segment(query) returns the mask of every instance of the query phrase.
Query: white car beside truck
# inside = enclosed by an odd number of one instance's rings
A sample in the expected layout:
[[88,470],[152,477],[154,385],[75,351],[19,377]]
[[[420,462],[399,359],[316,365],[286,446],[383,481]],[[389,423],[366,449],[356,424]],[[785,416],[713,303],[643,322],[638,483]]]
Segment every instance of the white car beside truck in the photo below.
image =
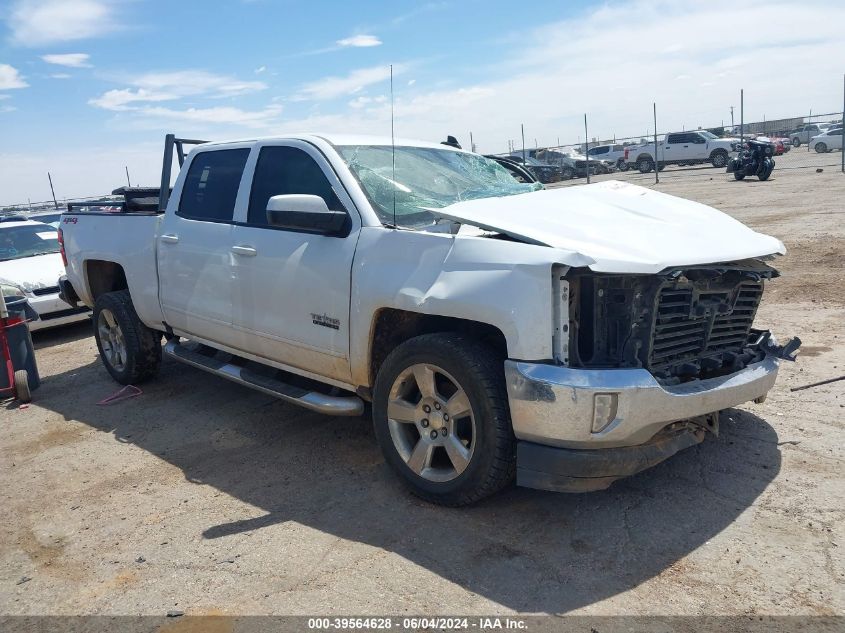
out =
[[729,160],[739,149],[739,139],[731,138],[721,138],[706,130],[665,134],[664,138],[657,142],[656,153],[654,143],[647,143],[626,147],[624,160],[628,163],[629,167],[638,169],[642,173],[648,173],[657,168],[662,170],[665,165],[691,165],[709,163],[716,168],[724,168]]
[[58,278],[65,273],[56,228],[37,221],[21,220],[0,223],[0,284],[18,289],[20,296],[24,296],[37,315],[29,324],[29,330],[34,331],[84,320],[90,316],[90,310],[84,306],[71,307],[59,297]]
[[[765,281],[778,275],[769,260],[785,252],[784,245],[707,206],[617,181],[554,190],[516,182],[504,168],[482,156],[439,144],[352,136],[299,135],[199,145],[187,155],[169,196],[169,168],[163,169],[161,210],[123,213],[68,212],[60,225],[68,270],[62,296],[94,308],[95,338],[106,370],[121,384],[135,383],[155,377],[162,355],[309,409],[340,416],[360,416],[371,402],[375,435],[387,461],[412,492],[435,503],[458,505],[474,502],[513,482],[534,488],[579,492],[606,488],[616,479],[639,472],[718,431],[718,411],[764,397],[775,383],[779,364],[800,342],[782,346],[753,323]],[[168,136],[165,165],[175,145],[182,163],[181,141]]]

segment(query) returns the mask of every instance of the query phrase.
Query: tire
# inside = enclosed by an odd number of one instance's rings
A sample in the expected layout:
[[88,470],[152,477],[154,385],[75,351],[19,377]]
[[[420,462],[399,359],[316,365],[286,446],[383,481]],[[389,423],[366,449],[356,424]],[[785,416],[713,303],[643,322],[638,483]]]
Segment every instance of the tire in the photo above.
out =
[[28,380],[28,372],[24,369],[14,371],[14,380],[15,394],[18,401],[25,404],[31,402],[32,398]]
[[627,162],[623,159],[619,159],[617,163],[617,167],[618,171],[624,172],[628,170],[629,166]]
[[733,173],[736,180],[740,181],[744,179],[745,175],[744,171],[734,171]]
[[657,167],[658,171],[663,171],[665,168],[667,164],[668,163],[663,162],[659,162]]
[[469,337],[455,333],[437,333],[418,336],[403,343],[390,353],[379,370],[373,392],[373,420],[375,434],[385,459],[410,492],[430,502],[448,506],[460,506],[473,503],[497,492],[514,480],[516,462],[515,453],[516,443],[511,423],[501,358],[489,347]]
[[642,157],[637,160],[637,167],[640,173],[647,173],[651,172],[654,168],[654,163],[650,157]]
[[775,166],[774,161],[768,160],[765,165],[762,173],[757,176],[760,181],[766,181],[771,175]]
[[158,372],[162,356],[160,333],[150,329],[141,322],[135,310],[128,290],[123,290],[103,294],[96,300],[93,312],[95,338],[102,362],[115,381],[125,385],[141,383],[154,377]]
[[826,153],[829,151],[827,145],[823,142],[819,142],[814,146],[814,150],[818,153]]
[[570,168],[564,168],[562,171],[562,180],[570,180],[574,178],[575,178],[575,171]]
[[728,153],[724,150],[714,150],[710,156],[710,161],[713,166],[717,168],[722,168],[727,165],[728,157]]
[[791,141],[792,146],[798,148],[796,147],[800,147],[801,143],[801,141],[799,137],[793,137]]

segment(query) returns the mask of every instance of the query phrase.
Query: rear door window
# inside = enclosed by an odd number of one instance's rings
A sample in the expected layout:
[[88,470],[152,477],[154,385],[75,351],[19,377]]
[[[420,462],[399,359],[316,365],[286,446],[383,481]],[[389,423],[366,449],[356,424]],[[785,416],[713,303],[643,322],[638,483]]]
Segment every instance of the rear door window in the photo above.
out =
[[192,219],[219,222],[231,222],[233,219],[235,203],[241,178],[250,149],[246,148],[200,152],[192,160],[183,189],[177,214],[183,217]]

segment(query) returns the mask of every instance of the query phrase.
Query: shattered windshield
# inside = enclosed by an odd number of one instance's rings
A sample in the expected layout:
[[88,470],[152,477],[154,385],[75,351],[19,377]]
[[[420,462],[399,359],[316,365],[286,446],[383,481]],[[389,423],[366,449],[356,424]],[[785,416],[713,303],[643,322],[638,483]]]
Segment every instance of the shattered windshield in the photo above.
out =
[[58,233],[52,226],[41,224],[22,225],[5,227],[0,230],[0,261],[5,261],[59,252]]
[[382,223],[393,225],[395,203],[395,224],[404,227],[421,227],[436,222],[436,214],[431,211],[461,201],[519,194],[543,188],[539,183],[518,183],[508,171],[493,161],[476,154],[435,148],[400,146],[395,147],[395,173],[392,148],[388,146],[352,145],[336,148],[358,180]]

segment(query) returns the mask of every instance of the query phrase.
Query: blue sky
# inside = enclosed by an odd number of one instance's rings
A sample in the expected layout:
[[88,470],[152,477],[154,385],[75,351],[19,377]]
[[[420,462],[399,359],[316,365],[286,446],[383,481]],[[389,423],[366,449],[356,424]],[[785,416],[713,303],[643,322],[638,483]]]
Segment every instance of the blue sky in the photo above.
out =
[[651,127],[651,101],[657,101],[662,129],[717,125],[730,119],[729,106],[738,104],[739,88],[746,88],[746,119],[836,110],[842,107],[842,74],[845,70],[845,7],[837,0],[811,0],[799,6],[778,0],[712,1],[536,2],[527,5],[495,0],[308,2],[280,0],[180,0],[3,0],[0,4],[0,205],[50,197],[45,171],[51,170],[60,198],[100,194],[124,183],[127,165],[134,183],[155,184],[164,132],[210,139],[262,136],[294,131],[335,131],[389,134],[388,65],[393,65],[397,135],[438,140],[453,133],[466,145],[471,130],[480,152],[503,152],[525,122],[528,145],[581,141],[584,111],[590,115],[590,136],[605,137],[645,134]]

